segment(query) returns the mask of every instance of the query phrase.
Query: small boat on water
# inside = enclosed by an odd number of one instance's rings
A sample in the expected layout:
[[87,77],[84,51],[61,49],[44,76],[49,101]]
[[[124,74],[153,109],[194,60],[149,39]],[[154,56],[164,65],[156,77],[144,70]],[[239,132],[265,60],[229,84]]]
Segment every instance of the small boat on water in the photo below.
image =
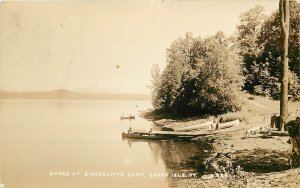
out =
[[178,128],[177,131],[162,131],[154,130],[150,129],[150,131],[144,130],[134,130],[130,127],[127,133],[123,132],[122,134],[122,138],[135,139],[141,139],[162,140],[189,140],[196,137],[201,136],[214,135],[224,131],[224,129],[228,131],[230,131],[230,129],[226,129],[232,127],[239,124],[240,121],[238,119],[233,121],[214,125],[219,125],[216,127],[210,127],[209,129],[196,131],[178,131]]
[[119,118],[122,120],[129,119],[130,120],[135,119],[135,116],[134,115],[124,116],[123,115]]
[[202,135],[206,135],[208,133],[196,132],[183,132],[165,131],[157,131],[152,129],[152,127],[149,131],[143,130],[134,130],[130,127],[127,133],[123,132],[122,134],[122,138],[133,139],[141,139],[160,140],[189,140],[198,136]]
[[122,136],[122,138],[133,139],[142,139],[159,140],[189,140],[195,137],[196,136],[190,135],[162,135],[158,134],[140,133],[135,132],[131,133],[124,133],[123,131]]

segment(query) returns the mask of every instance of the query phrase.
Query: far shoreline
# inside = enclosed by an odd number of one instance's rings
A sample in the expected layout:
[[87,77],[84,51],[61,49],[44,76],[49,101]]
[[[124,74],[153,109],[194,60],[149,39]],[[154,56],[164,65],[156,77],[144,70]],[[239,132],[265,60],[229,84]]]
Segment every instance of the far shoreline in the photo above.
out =
[[95,93],[81,92],[77,92],[66,90],[55,90],[53,91],[42,91],[26,92],[4,91],[0,91],[0,100],[151,100],[151,96],[146,94],[142,94],[122,93]]

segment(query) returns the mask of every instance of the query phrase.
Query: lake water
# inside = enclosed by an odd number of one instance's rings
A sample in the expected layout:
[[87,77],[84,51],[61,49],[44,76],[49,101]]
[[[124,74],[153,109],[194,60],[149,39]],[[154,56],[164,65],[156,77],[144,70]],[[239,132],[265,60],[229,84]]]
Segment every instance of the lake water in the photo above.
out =
[[[27,100],[0,100],[1,166],[0,183],[4,183],[7,188],[48,188],[61,187],[65,188],[110,187],[150,188],[155,187],[176,187],[179,179],[184,177],[175,176],[192,176],[196,168],[188,165],[190,160],[203,154],[202,150],[203,144],[192,142],[152,141],[128,140],[122,140],[121,133],[131,127],[149,130],[153,123],[137,116],[139,112],[151,107],[150,101],[111,101],[107,100],[83,101]],[[131,113],[136,115],[136,120],[120,120],[121,113]]]

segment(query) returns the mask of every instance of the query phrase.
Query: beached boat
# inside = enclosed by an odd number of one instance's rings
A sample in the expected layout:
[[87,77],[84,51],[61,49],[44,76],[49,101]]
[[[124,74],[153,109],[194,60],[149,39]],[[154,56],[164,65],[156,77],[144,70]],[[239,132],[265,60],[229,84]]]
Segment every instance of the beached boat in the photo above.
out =
[[218,125],[218,129],[224,129],[229,128],[233,126],[238,125],[240,122],[240,120],[238,119],[224,123],[221,123]]
[[206,122],[196,125],[185,127],[178,128],[174,128],[174,131],[178,132],[185,131],[189,131],[199,129],[207,129],[212,123],[213,125],[213,121],[209,121],[207,122]]
[[[185,127],[179,128],[175,128],[174,131],[178,132],[189,131],[205,129],[216,129],[217,122],[215,121],[209,121],[201,124]],[[239,124],[239,119],[238,119],[224,123],[219,123],[218,125],[218,129],[223,129],[231,127]]]
[[129,120],[134,119],[135,119],[135,116],[134,115],[130,115],[128,116],[121,116],[120,119],[122,120],[127,119],[131,119]]

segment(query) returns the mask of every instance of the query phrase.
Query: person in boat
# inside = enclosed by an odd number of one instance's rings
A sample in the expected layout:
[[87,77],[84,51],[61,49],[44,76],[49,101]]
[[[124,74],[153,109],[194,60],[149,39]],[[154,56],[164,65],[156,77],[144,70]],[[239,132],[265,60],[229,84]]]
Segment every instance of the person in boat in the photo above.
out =
[[153,135],[153,129],[151,127],[149,131],[149,136]]
[[132,128],[131,126],[128,131],[128,134],[132,134],[133,133]]

